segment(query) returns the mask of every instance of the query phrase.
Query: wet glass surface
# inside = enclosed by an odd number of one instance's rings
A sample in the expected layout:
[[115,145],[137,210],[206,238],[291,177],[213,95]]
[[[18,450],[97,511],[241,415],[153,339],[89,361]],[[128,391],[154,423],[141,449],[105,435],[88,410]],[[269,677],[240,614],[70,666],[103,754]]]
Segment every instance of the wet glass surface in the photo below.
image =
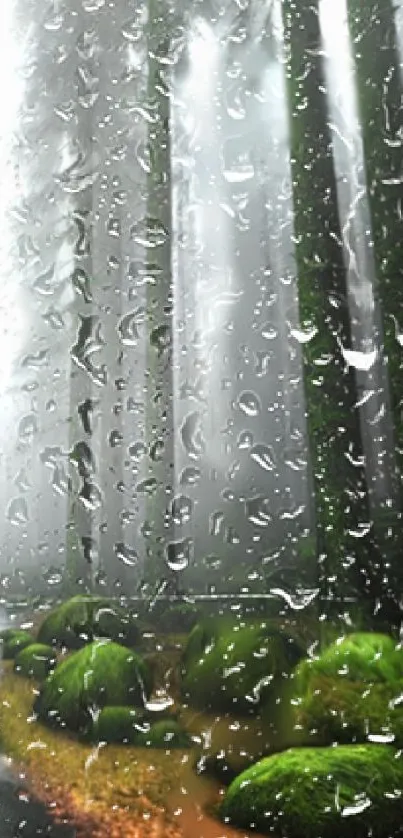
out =
[[3,0],[0,36],[2,79],[0,134],[0,321],[1,461],[0,620],[3,659],[0,683],[0,821],[5,838],[47,835],[62,838],[238,838],[269,834],[280,838],[398,838],[402,831],[403,653],[401,648],[403,405],[402,146],[403,0],[205,0]]

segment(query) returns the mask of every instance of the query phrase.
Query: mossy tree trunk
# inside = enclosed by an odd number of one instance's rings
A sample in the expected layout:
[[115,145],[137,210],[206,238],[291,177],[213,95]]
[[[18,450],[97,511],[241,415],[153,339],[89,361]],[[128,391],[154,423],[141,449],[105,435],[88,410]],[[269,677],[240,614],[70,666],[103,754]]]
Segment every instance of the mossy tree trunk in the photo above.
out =
[[354,406],[357,398],[354,370],[346,367],[341,347],[351,348],[351,341],[346,274],[343,257],[331,136],[328,117],[324,68],[322,61],[318,5],[320,0],[284,0],[283,12],[290,119],[291,160],[293,181],[297,269],[299,278],[299,300],[301,325],[312,337],[303,343],[308,429],[313,469],[318,541],[320,586],[324,610],[340,609],[351,597],[359,599],[370,616],[377,595],[378,567],[370,534],[365,534],[370,517],[359,416]]
[[[402,104],[402,74],[397,47],[395,13],[392,0],[348,0],[348,20],[355,66],[357,91],[365,156],[365,161],[377,276],[376,299],[382,311],[385,354],[387,358],[396,448],[396,460],[399,473],[396,481],[400,486],[403,473],[403,233],[402,210],[403,183]],[[392,610],[399,614],[399,599],[403,581],[401,565],[403,549],[402,510],[403,495],[400,488],[397,508],[385,506],[375,518],[375,526],[384,565],[384,590]]]

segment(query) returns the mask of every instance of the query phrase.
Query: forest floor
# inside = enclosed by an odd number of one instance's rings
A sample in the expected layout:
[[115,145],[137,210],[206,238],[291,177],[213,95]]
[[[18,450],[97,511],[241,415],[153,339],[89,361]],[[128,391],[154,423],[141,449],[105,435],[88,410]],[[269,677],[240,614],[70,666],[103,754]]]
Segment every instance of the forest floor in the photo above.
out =
[[181,751],[170,752],[115,746],[96,746],[84,744],[57,731],[52,731],[37,721],[32,711],[36,690],[35,684],[12,673],[12,664],[3,662],[0,690],[0,743],[5,754],[12,759],[28,789],[40,800],[46,803],[56,822],[67,822],[73,824],[78,838],[184,838],[180,826],[166,809],[166,802],[180,786],[181,762],[191,759],[190,753]]

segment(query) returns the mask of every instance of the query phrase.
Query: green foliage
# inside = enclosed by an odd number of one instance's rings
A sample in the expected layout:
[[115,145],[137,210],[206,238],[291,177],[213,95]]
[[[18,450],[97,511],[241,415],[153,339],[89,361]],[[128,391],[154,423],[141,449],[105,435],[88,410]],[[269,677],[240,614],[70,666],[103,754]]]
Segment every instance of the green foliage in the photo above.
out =
[[150,726],[147,720],[147,714],[144,710],[127,706],[107,706],[102,709],[94,724],[92,731],[92,738],[109,743],[130,744],[138,744],[140,734],[146,732]]
[[296,671],[297,688],[304,693],[308,689],[312,676],[344,677],[352,681],[365,682],[393,682],[403,677],[403,650],[396,647],[395,641],[387,635],[374,633],[358,632],[340,638],[323,650],[319,657],[301,662]]
[[190,747],[192,743],[190,738],[186,732],[180,727],[179,723],[174,720],[162,720],[151,725],[149,731],[140,734],[137,744],[141,746],[168,750],[174,748],[186,748]]
[[8,629],[1,634],[2,644],[2,654],[4,659],[14,659],[21,650],[33,643],[33,636],[26,631],[19,629]]
[[14,670],[19,674],[26,677],[31,677],[39,681],[45,680],[49,673],[55,669],[57,661],[54,649],[47,645],[36,643],[32,643],[17,654],[15,659]]
[[150,694],[151,686],[151,676],[147,665],[138,655],[124,647],[107,640],[101,640],[90,644],[70,656],[57,666],[55,670],[44,683],[35,708],[41,718],[48,723],[55,723],[78,732],[88,732],[92,724],[92,719],[100,708],[107,706],[143,706],[144,698]]
[[193,705],[220,709],[236,709],[249,712],[266,703],[274,693],[277,697],[284,677],[301,656],[297,643],[278,632],[264,620],[238,622],[217,619],[198,624],[191,633],[183,656],[182,685],[184,693]]
[[46,617],[38,632],[38,641],[46,644],[66,647],[70,649],[77,649],[97,638],[106,637],[123,645],[132,646],[137,645],[139,638],[139,631],[128,614],[119,606],[105,598],[82,595],[78,595],[63,603]]
[[403,761],[392,747],[382,745],[347,745],[331,748],[308,748],[292,749],[262,760],[236,778],[230,786],[221,807],[221,817],[240,828],[254,827],[263,834],[274,834],[291,838],[366,838],[371,835],[375,838],[394,838],[401,834],[401,796],[398,791],[403,788]]

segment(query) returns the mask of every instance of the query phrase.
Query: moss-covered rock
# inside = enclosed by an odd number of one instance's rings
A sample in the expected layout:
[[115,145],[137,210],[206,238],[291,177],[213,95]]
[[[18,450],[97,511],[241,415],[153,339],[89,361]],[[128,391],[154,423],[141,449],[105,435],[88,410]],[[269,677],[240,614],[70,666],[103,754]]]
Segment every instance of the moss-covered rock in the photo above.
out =
[[8,629],[1,634],[2,646],[2,655],[4,659],[14,659],[21,650],[33,643],[33,636],[26,631],[19,629]]
[[15,659],[14,666],[14,670],[19,674],[26,677],[31,677],[39,681],[43,681],[56,667],[57,659],[53,648],[44,644],[32,643],[19,652]]
[[184,693],[195,706],[208,707],[220,710],[235,709],[242,711],[251,711],[268,702],[274,696],[278,697],[293,666],[301,656],[301,651],[295,642],[274,629],[266,620],[237,622],[217,619],[198,624],[191,632],[182,660],[182,687]]
[[313,676],[336,677],[343,677],[349,680],[363,683],[374,682],[394,682],[403,677],[403,651],[393,638],[387,635],[367,632],[358,632],[340,638],[323,650],[317,658],[301,661],[296,672],[296,678],[299,689],[303,691],[308,688]]
[[105,637],[122,645],[131,646],[138,644],[140,633],[132,618],[122,607],[106,598],[78,595],[61,604],[47,616],[39,629],[37,639],[41,643],[63,647],[73,650],[78,649],[95,639]]
[[294,714],[297,727],[303,732],[305,741],[323,745],[334,743],[351,743],[382,740],[401,743],[403,733],[403,705],[399,700],[403,692],[403,653],[392,638],[386,635],[367,633],[355,633],[338,640],[330,645],[315,659],[301,661],[294,672]]
[[102,709],[94,723],[92,734],[93,739],[106,742],[110,744],[114,743],[125,744],[138,744],[141,734],[147,733],[150,728],[150,724],[148,720],[148,714],[140,708],[136,708],[127,706],[107,706]]
[[143,706],[144,699],[149,696],[151,689],[151,677],[147,666],[142,658],[129,649],[107,640],[98,640],[74,653],[56,667],[55,671],[45,681],[35,707],[41,719],[48,723],[56,723],[78,732],[89,732],[92,727],[92,721],[99,709],[108,706]]
[[403,775],[403,758],[387,745],[339,746],[338,747],[293,749],[265,758],[236,778],[228,789],[221,808],[221,818],[241,828],[255,828],[263,834],[274,834],[291,838],[367,838],[369,834],[375,838],[396,838],[402,834],[401,824]]
[[181,727],[179,723],[174,720],[161,720],[151,725],[149,731],[140,734],[137,744],[141,746],[168,750],[174,748],[186,748],[190,747],[192,743],[191,739],[185,730]]
[[399,746],[403,746],[403,680],[392,682],[376,682],[369,684],[340,677],[334,678],[313,674],[308,687],[294,702],[295,721],[299,729],[303,731],[305,740],[325,745],[335,743],[339,744],[390,741]]

